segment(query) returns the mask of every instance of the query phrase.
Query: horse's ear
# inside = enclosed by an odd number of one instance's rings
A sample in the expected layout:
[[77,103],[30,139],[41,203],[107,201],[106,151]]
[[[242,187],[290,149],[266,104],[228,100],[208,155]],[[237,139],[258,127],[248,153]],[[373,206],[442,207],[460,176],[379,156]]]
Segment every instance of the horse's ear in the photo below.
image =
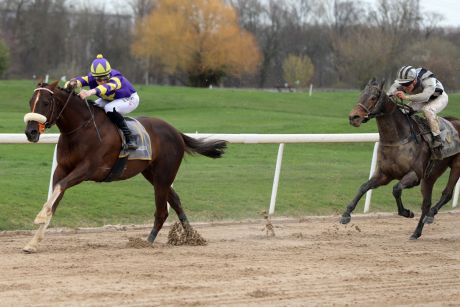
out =
[[58,84],[59,82],[59,80],[57,80],[53,82],[49,85],[51,90],[54,90]]
[[383,79],[382,80],[379,87],[381,91],[382,89],[383,91],[383,88],[386,82],[385,78]]
[[373,77],[369,80],[368,85],[370,86],[375,85],[377,81],[375,77]]

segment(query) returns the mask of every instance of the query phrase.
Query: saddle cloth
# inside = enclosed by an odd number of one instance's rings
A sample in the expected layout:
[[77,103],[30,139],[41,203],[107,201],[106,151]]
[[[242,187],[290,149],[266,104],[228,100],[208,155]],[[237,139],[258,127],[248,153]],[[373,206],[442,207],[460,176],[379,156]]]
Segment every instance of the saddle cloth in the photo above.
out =
[[[133,118],[129,117],[125,117],[126,123],[132,134],[138,147],[137,149],[131,149],[129,150],[123,147],[120,153],[119,158],[123,158],[128,156],[128,160],[152,160],[152,155],[151,142],[150,137],[145,128],[140,122]],[[124,135],[121,130],[118,130],[122,140],[123,144],[127,143],[126,142]]]
[[[460,152],[460,139],[457,131],[451,122],[441,117],[438,117],[439,126],[441,134],[440,134],[442,141],[442,149],[433,151],[432,148],[433,159],[441,160],[456,154]],[[425,118],[418,116],[413,116],[413,118],[417,123],[421,131],[421,133],[426,142],[431,146],[432,142],[432,136],[431,131]]]

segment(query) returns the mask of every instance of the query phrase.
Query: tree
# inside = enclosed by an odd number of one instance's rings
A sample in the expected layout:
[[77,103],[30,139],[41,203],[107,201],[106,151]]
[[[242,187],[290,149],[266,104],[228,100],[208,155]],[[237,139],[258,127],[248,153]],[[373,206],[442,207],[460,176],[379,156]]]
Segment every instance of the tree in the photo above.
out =
[[156,3],[156,8],[138,24],[132,50],[134,55],[139,58],[150,58],[161,63],[165,71],[170,74],[186,73],[192,86],[208,86],[212,84],[218,84],[225,75],[237,76],[254,72],[259,62],[260,57],[258,48],[252,35],[240,28],[235,10],[221,0],[161,0]]
[[283,76],[287,83],[293,86],[306,87],[311,79],[313,75],[314,71],[314,67],[311,60],[308,56],[302,56],[290,55],[283,61]]
[[2,75],[4,71],[8,68],[9,62],[9,51],[7,47],[0,38],[0,76]]
[[417,42],[410,46],[402,53],[401,57],[404,61],[405,65],[410,65],[420,67],[424,67],[432,71],[443,84],[447,90],[455,88],[458,88],[458,83],[460,80],[458,76],[458,72],[460,69],[460,50],[454,43],[446,39],[437,37],[431,37],[429,39]]
[[392,44],[388,43],[391,39],[387,34],[382,32],[378,29],[362,27],[359,26],[352,30],[350,29],[346,37],[341,40],[337,40],[334,45],[337,65],[337,71],[343,83],[338,85],[361,87],[372,77],[376,77],[393,76],[394,71],[389,70],[392,60]]

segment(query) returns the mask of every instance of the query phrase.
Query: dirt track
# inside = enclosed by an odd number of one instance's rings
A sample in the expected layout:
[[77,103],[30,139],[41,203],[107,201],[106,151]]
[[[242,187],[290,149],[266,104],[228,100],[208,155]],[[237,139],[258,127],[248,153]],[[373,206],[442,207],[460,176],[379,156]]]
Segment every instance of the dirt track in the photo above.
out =
[[57,305],[129,306],[202,305],[358,305],[363,306],[386,305],[460,306],[460,210],[449,213],[438,214],[433,225],[426,226],[424,234],[418,241],[408,241],[417,221],[384,215],[356,216],[348,226],[338,225],[338,217],[315,217],[298,220],[274,220],[276,237],[266,237],[263,220],[232,224],[194,224],[195,228],[208,242],[208,246],[171,246],[166,244],[169,228],[165,227],[160,234],[154,247],[140,249],[129,247],[129,238],[145,237],[150,229],[129,228],[124,230],[90,231],[49,231],[37,254],[22,254],[21,249],[32,236],[28,233],[0,232],[0,306]]

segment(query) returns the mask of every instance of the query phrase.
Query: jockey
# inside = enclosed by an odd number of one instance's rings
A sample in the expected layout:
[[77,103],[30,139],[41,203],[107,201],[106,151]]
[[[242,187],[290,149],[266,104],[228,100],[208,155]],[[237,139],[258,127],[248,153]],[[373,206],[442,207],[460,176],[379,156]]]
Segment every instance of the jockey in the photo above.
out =
[[112,69],[108,61],[99,53],[91,64],[90,73],[86,76],[81,76],[73,78],[65,84],[65,88],[69,87],[71,88],[89,86],[89,90],[81,89],[79,95],[83,100],[92,95],[100,97],[95,101],[95,105],[104,109],[109,118],[123,133],[125,137],[128,149],[136,149],[137,146],[122,114],[129,113],[138,107],[139,101],[139,97],[136,91],[132,85],[119,71]]
[[441,83],[432,72],[424,68],[415,68],[411,66],[404,66],[398,71],[397,78],[386,94],[396,96],[401,99],[410,101],[408,105],[417,112],[422,111],[427,120],[433,137],[433,148],[442,147],[439,124],[437,117],[437,113],[441,112],[448,104],[448,97]]

